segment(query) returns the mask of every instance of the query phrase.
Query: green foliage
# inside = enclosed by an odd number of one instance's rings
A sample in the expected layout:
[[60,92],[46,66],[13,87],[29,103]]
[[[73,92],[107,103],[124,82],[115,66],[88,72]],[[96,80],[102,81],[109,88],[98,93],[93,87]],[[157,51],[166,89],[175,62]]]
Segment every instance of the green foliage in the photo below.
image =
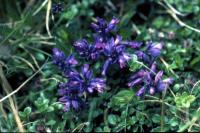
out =
[[26,107],[23,112],[19,112],[20,117],[24,118],[28,118],[30,115],[32,111],[31,107]]
[[69,10],[68,8],[68,11],[64,13],[63,12],[63,17],[66,19],[71,20],[77,15],[78,11],[78,9],[76,5],[74,5],[76,4],[72,5],[71,5]]
[[175,102],[177,107],[182,108],[189,108],[192,102],[194,102],[195,98],[195,96],[194,95],[190,95],[185,92],[182,93],[184,94],[177,94],[175,98]]
[[134,92],[131,90],[123,90],[117,93],[117,94],[113,96],[112,101],[113,104],[115,105],[122,106],[127,104],[131,101],[134,96]]
[[142,67],[142,66],[141,62],[139,62],[136,55],[132,55],[132,59],[128,62],[129,66],[129,70],[134,72],[135,71],[136,71]]
[[117,121],[117,117],[116,116],[111,114],[111,115],[108,116],[108,123],[112,125],[116,125]]
[[[62,0],[63,4],[63,12],[56,14],[50,13],[49,20],[49,29],[54,38],[48,37],[46,29],[46,18],[47,4],[42,5],[45,0],[29,1],[21,0],[15,1],[1,0],[0,9],[0,65],[3,61],[3,70],[13,90],[8,91],[13,91],[21,85],[23,87],[12,96],[20,118],[24,127],[27,132],[38,132],[42,130],[45,132],[90,132],[94,131],[99,132],[144,132],[177,131],[200,132],[200,120],[199,122],[200,112],[200,92],[199,75],[200,71],[199,67],[200,63],[200,34],[180,24],[184,23],[195,29],[199,30],[200,10],[200,0],[164,0],[160,1],[154,0],[119,1],[109,0],[81,0],[77,1],[71,0]],[[95,95],[91,98],[85,97],[87,103],[85,108],[78,111],[63,112],[63,105],[58,102],[59,97],[57,91],[58,82],[64,81],[57,70],[52,64],[51,55],[51,51],[53,47],[57,47],[63,50],[66,54],[75,53],[71,43],[82,38],[91,38],[91,32],[88,28],[90,23],[98,16],[109,20],[114,16],[120,18],[120,22],[119,26],[116,30],[122,35],[124,39],[130,40],[147,41],[151,40],[164,43],[164,47],[159,62],[158,68],[166,72],[166,76],[175,78],[175,82],[167,91],[165,97],[158,95],[139,98],[134,95],[138,88],[125,88],[125,86],[119,86],[116,88],[108,88],[103,94]],[[18,132],[15,119],[8,100],[7,99],[0,103],[0,132]],[[133,72],[144,66],[133,53],[132,59],[128,62],[129,70]],[[23,84],[25,80],[31,77],[45,62],[44,68],[26,84]],[[101,68],[101,63],[97,62],[93,67],[94,72],[99,72]],[[2,88],[2,83],[0,80],[1,86],[0,99],[6,95]],[[174,19],[170,12],[175,13],[180,20]],[[113,84],[121,82],[121,81],[114,80],[109,82]],[[52,0],[52,3],[57,3],[59,0]],[[35,13],[41,5],[42,9]]]

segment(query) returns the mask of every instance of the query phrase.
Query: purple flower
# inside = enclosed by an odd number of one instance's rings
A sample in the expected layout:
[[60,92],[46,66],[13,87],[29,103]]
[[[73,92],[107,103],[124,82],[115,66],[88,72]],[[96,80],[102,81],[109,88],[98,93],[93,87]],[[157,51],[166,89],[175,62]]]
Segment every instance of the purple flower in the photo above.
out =
[[[104,20],[105,19],[97,18],[97,22],[96,23],[92,23],[91,25],[92,29],[96,32],[93,37],[94,39],[94,45],[97,50],[101,50],[102,49],[106,46],[106,44],[110,39],[111,37],[112,39],[112,34],[111,36],[110,32],[115,29],[116,26],[119,21],[117,18],[113,17],[113,18],[109,23]],[[121,38],[121,36],[119,36],[119,38],[117,37],[116,41],[122,41],[120,40]],[[97,51],[99,52],[101,51]]]
[[122,53],[119,57],[118,61],[120,65],[120,68],[124,68],[126,66],[126,62],[131,59],[131,56],[127,53]]
[[[62,97],[58,100],[63,103],[64,107],[64,111],[69,111],[71,107],[72,108],[76,110],[80,107],[81,97],[83,94],[84,93],[92,93],[95,91],[102,93],[106,86],[105,84],[105,80],[101,78],[94,78],[94,77],[91,70],[90,71],[89,66],[90,65],[86,64],[81,68],[81,72],[79,73],[75,68],[75,67],[78,63],[76,59],[75,59],[73,55],[69,55],[67,58],[63,52],[56,48],[54,48],[53,51],[53,63],[58,66],[59,69],[64,73],[67,78],[67,82],[61,83],[60,82],[59,87],[58,94]],[[77,42],[76,44],[79,49],[84,49],[82,48],[88,47],[86,43],[87,42],[83,40],[82,42]],[[92,55],[89,53],[88,53],[88,54]]]
[[63,103],[64,107],[64,111],[69,111],[71,107],[72,108],[76,110],[78,110],[78,109],[80,105],[79,100],[76,98],[72,98],[68,96],[65,96],[59,99],[59,101]]
[[151,62],[150,58],[145,52],[141,51],[139,51],[139,50],[134,53],[137,55],[138,59],[139,59],[150,64],[150,60]]
[[81,68],[81,74],[75,74],[70,77],[69,77],[68,81],[70,88],[79,88],[79,90],[91,93],[95,91],[96,89],[96,91],[102,93],[106,86],[105,84],[105,80],[101,78],[94,78],[92,73],[90,69],[89,71],[89,66],[90,65],[86,64]]
[[126,52],[128,46],[136,49],[140,47],[142,43],[131,41],[133,42],[124,42],[122,41],[122,37],[118,35],[115,37],[108,33],[114,29],[119,21],[117,18],[113,17],[113,18],[110,22],[106,22],[104,19],[98,18],[96,23],[92,23],[91,26],[96,32],[96,34],[94,36],[94,42],[93,44],[89,44],[85,39],[75,42],[74,45],[76,49],[80,55],[88,60],[96,60],[100,58],[103,59],[105,59],[104,65],[103,66],[102,75],[106,75],[107,70],[110,65],[113,64],[119,64],[120,68],[122,68],[126,67],[127,61],[131,59],[131,55],[130,54]]
[[108,32],[112,31],[119,22],[119,19],[118,19],[114,17],[113,17],[111,21],[110,21],[108,25],[107,23],[107,26],[105,30],[107,32]]
[[58,67],[65,75],[66,77],[70,71],[75,71],[74,67],[78,64],[78,62],[74,57],[73,55],[69,55],[67,58],[63,52],[56,48],[54,48],[53,51],[53,63],[58,66]]
[[119,24],[119,20],[117,18],[113,17],[113,18],[108,24],[104,19],[100,18],[97,18],[97,22],[96,23],[92,23],[91,25],[92,29],[99,33],[108,33],[114,29],[117,24],[118,22]]
[[133,41],[129,41],[131,42],[127,42],[126,45],[127,45],[134,49],[138,49],[141,48],[141,47],[143,43],[141,42]]
[[155,88],[154,87],[150,87],[149,89],[149,93],[150,95],[154,95],[155,93]]
[[160,43],[156,43],[148,42],[148,45],[146,50],[148,54],[155,58],[159,56],[161,52],[162,46],[164,46]]
[[88,43],[87,40],[83,39],[84,40],[76,41],[74,44],[74,45],[76,49],[80,55],[80,56],[85,58],[89,60],[92,59],[92,60],[96,60],[99,56],[99,52],[98,52],[96,47],[95,46]]
[[79,73],[76,71],[71,71],[68,75],[68,79],[66,83],[61,83],[59,86],[59,90],[58,92],[60,96],[62,96],[62,98],[60,98],[60,102],[62,102],[63,103],[65,108],[64,110],[67,111],[71,108],[70,107],[74,108],[76,110],[79,108],[80,104],[79,102],[82,100],[76,100],[84,94],[82,93],[92,93],[95,91],[100,93],[104,92],[103,91],[106,87],[105,80],[101,78],[94,78],[92,72],[89,68],[89,66],[90,65],[86,64],[81,68],[81,73]]
[[135,53],[138,57],[140,59],[146,63],[150,65],[154,62],[157,57],[161,54],[161,50],[163,45],[162,43],[153,43],[150,41],[151,42],[147,42],[147,46],[146,46],[145,50],[142,50],[138,49],[141,46],[140,43],[136,44],[138,43],[133,44],[135,43],[132,44],[133,49],[135,47],[136,50],[137,48],[138,50],[135,51]]
[[100,50],[104,48],[106,44],[106,41],[107,37],[105,40],[104,36],[98,35],[94,35],[94,45],[96,49],[96,50]]
[[53,3],[52,8],[52,12],[54,13],[58,13],[62,11],[63,10],[62,3]]
[[142,87],[137,91],[136,96],[141,96],[145,91],[145,87]]
[[170,84],[172,84],[174,80],[171,78],[166,78],[168,79],[160,80],[157,85],[157,89],[160,91],[162,91],[167,88]]
[[118,63],[120,67],[120,68],[124,68],[126,66],[126,62],[131,59],[131,55],[124,50],[126,50],[126,46],[125,45],[121,45],[120,43],[121,39],[121,36],[117,36],[115,40],[112,38],[109,40],[103,50],[103,54],[106,59],[105,63],[104,64],[102,74],[105,75],[108,68],[110,64],[113,64]]
[[[131,52],[137,56],[139,60],[143,62],[150,70],[145,68],[141,68],[132,75],[128,80],[127,86],[132,87],[136,87],[140,89],[136,93],[137,96],[143,96],[147,93],[153,95],[166,89],[173,82],[172,78],[163,79],[163,71],[156,71],[156,63],[155,61],[160,54],[162,49],[163,45],[162,43],[157,43],[149,42],[144,46],[143,42],[131,41],[124,41],[120,35],[115,35],[111,33],[116,27],[119,22],[117,18],[113,17],[113,18],[110,22],[106,22],[103,18],[97,18],[96,22],[91,24],[92,29],[96,32],[93,35],[93,42],[89,42],[85,39],[80,40],[76,41],[73,45],[78,54],[89,62],[90,60],[93,63],[97,61],[103,61],[103,64],[101,74],[106,76],[108,69],[112,67],[112,64],[119,66],[121,69],[127,66],[127,63],[132,57],[130,53]],[[80,71],[74,68],[78,63],[74,56],[70,54],[67,58],[63,52],[56,48],[53,51],[53,61],[58,67],[65,75],[67,79],[67,81],[59,85],[58,94],[62,97],[58,100],[63,103],[65,112],[71,109],[78,110],[88,98],[85,97],[94,92],[101,93],[105,90],[106,86],[106,80],[102,78],[96,78],[93,73],[88,64],[84,64],[80,69]],[[120,85],[124,82],[122,79],[122,83],[120,80]],[[84,99],[82,98],[84,95]]]
[[140,70],[134,74],[134,75],[129,78],[129,81],[127,85],[130,87],[141,86],[141,87],[136,94],[138,96],[143,96],[146,90],[150,95],[154,95],[156,92],[160,92],[166,89],[169,85],[173,83],[173,79],[172,78],[168,78],[163,80],[162,81],[163,71],[159,71],[158,73],[155,73],[156,69],[156,65],[155,62],[154,62],[151,67],[151,70]]

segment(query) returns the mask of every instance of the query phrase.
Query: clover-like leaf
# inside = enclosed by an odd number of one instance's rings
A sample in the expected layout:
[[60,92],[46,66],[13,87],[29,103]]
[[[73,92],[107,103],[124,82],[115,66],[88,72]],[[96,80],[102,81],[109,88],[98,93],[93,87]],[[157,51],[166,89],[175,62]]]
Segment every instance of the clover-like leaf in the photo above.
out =
[[119,92],[114,96],[113,95],[112,103],[115,105],[123,105],[121,106],[128,104],[132,99],[134,95],[134,92],[131,90],[123,90]]
[[187,94],[189,93],[183,92],[183,94],[179,95],[181,94],[177,94],[175,98],[175,102],[177,107],[182,108],[189,108],[191,104],[195,99],[195,97],[196,96],[192,95]]

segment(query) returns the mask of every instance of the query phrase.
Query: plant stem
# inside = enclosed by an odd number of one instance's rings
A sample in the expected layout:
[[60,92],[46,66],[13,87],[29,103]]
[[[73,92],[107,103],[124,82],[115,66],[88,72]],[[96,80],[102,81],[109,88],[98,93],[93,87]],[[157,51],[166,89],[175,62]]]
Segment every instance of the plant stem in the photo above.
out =
[[164,132],[164,103],[162,98],[161,107],[161,124],[160,122],[161,126],[161,132]]

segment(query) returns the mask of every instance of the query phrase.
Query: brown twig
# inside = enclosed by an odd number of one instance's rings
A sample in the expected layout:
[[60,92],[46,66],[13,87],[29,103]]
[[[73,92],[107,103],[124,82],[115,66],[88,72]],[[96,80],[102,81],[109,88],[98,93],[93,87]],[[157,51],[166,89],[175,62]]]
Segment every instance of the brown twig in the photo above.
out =
[[[20,132],[25,132],[25,130],[24,130],[22,122],[18,114],[18,112],[17,108],[14,104],[14,102],[12,98],[12,97],[7,98],[9,99],[10,106],[12,110],[16,123]],[[9,83],[3,73],[2,65],[0,63],[0,76],[1,84],[3,88],[7,95],[8,93],[9,95],[9,90],[13,90],[12,89]]]
[[6,96],[1,99],[0,100],[0,104],[2,102],[16,93],[26,84],[34,77],[41,71],[44,66],[44,65],[30,77],[16,89],[10,93],[6,95]]

